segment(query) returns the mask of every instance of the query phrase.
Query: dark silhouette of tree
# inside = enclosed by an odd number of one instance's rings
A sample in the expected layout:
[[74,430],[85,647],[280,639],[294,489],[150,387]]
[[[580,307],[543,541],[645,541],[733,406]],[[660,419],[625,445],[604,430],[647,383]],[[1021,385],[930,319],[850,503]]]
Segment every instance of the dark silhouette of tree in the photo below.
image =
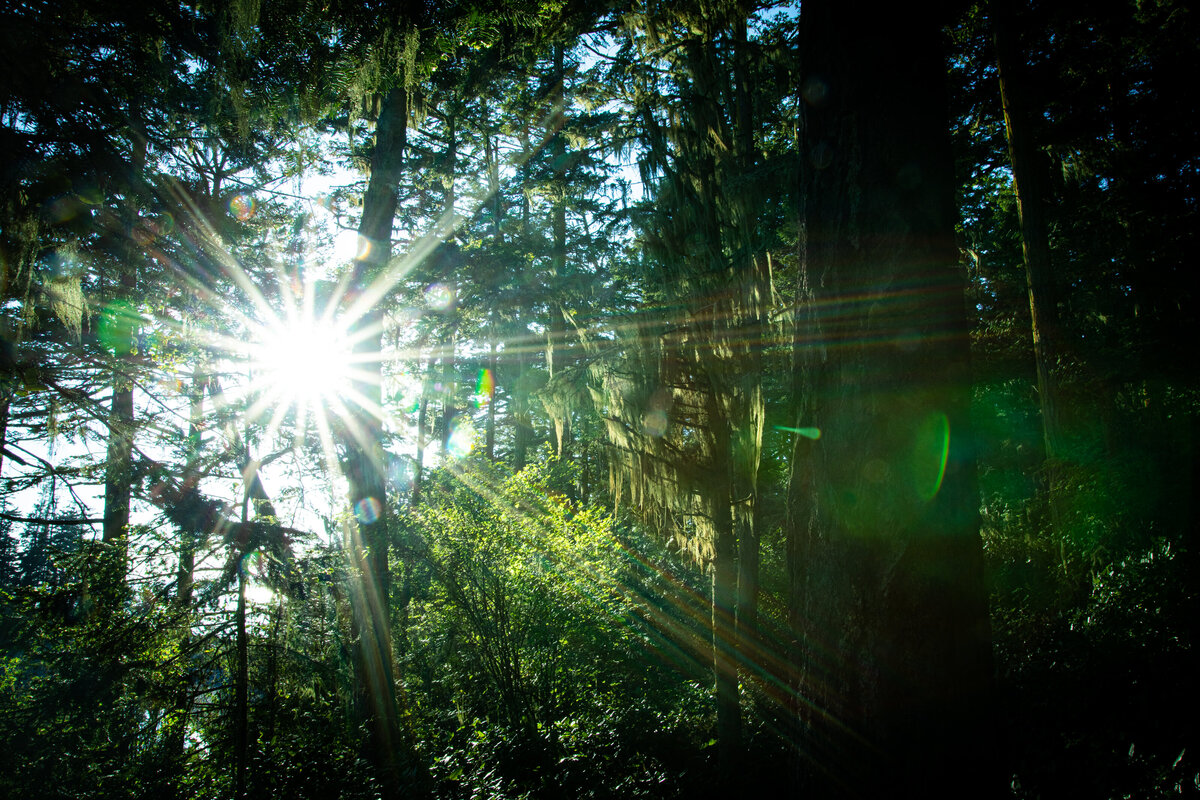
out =
[[797,426],[815,430],[811,436],[796,435],[789,492],[791,519],[788,546],[799,726],[798,770],[812,791],[831,796],[994,793],[997,788],[986,738],[991,669],[973,447],[968,405],[971,382],[962,280],[953,249],[953,178],[938,17],[933,9],[891,8],[864,16],[844,4],[808,2],[800,12],[801,152],[806,160],[801,185],[800,277],[796,311]]

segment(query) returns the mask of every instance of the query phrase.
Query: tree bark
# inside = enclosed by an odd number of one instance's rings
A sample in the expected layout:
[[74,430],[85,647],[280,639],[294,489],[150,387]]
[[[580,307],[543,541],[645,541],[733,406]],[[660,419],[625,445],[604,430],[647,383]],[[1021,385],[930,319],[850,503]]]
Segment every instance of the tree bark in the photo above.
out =
[[[445,312],[449,318],[441,351],[441,375],[443,407],[441,433],[441,449],[443,458],[450,453],[450,443],[459,410],[457,406],[458,375],[457,354],[457,344],[459,321],[457,305],[457,268],[459,259],[457,245],[450,233],[439,249],[442,257],[441,263],[444,273],[441,278],[449,289],[450,305]],[[446,173],[444,177],[444,216],[451,220],[455,214],[455,174],[457,159],[456,112],[452,110],[446,122],[448,140],[446,158]],[[452,231],[454,226],[446,226]]]
[[[416,766],[414,745],[401,724],[397,706],[397,681],[393,662],[390,616],[389,528],[391,516],[387,495],[381,407],[383,312],[376,301],[353,324],[351,333],[357,355],[368,374],[356,381],[355,389],[364,402],[353,409],[344,441],[346,477],[349,485],[349,498],[355,517],[347,547],[350,562],[353,632],[357,640],[356,657],[358,704],[370,731],[369,756],[385,798],[395,798],[402,794],[402,772]],[[388,90],[381,102],[359,235],[367,245],[354,261],[351,285],[356,293],[365,292],[386,269],[391,258],[391,235],[406,142],[407,95],[403,87]]]
[[430,382],[433,358],[431,353],[422,371],[421,380],[421,392],[419,402],[417,424],[417,446],[415,458],[413,484],[411,498],[411,505],[415,506],[420,502],[424,472],[424,458],[427,441],[426,437],[429,400]]
[[[246,796],[246,773],[248,761],[248,645],[246,623],[246,583],[243,563],[239,563],[237,579],[236,632],[236,665],[234,681],[235,696],[234,711],[235,786],[234,799],[241,800]],[[246,516],[244,512],[242,522],[246,523]]]
[[[561,131],[565,112],[565,87],[564,48],[560,43],[554,46],[554,70],[552,80],[556,83],[551,95],[553,106],[548,117],[546,134],[548,138],[554,176],[551,215],[551,261],[552,273],[549,283],[546,356],[546,366],[551,380],[561,373],[566,361],[567,325],[563,316],[564,294],[567,279],[566,204],[567,185],[565,167],[566,152],[564,139]],[[570,401],[560,400],[554,404],[552,419],[555,441],[555,453],[562,459],[567,458],[566,448],[570,432],[571,412]]]
[[1059,390],[1055,374],[1056,361],[1061,348],[1054,277],[1051,261],[1046,211],[1049,200],[1047,186],[1048,169],[1036,141],[1037,113],[1032,106],[1029,76],[1024,64],[1009,3],[993,3],[993,40],[997,58],[998,77],[1018,212],[1030,312],[1045,455],[1045,475],[1052,525],[1056,534],[1062,533],[1061,476],[1062,434],[1058,411]]
[[[713,471],[714,479],[707,493],[707,512],[711,518],[713,547],[711,613],[713,670],[715,681],[718,775],[723,789],[734,789],[735,775],[742,754],[741,725],[735,609],[737,598],[738,568],[737,560],[738,548],[730,499],[729,473],[718,466]],[[716,454],[729,453],[728,442],[723,442],[728,436],[724,420],[718,419],[713,429]]]
[[[141,251],[136,239],[139,210],[133,187],[128,187],[123,213],[124,233],[123,250],[125,263],[121,265],[114,305],[117,334],[113,342],[117,361],[112,374],[113,390],[108,422],[109,432],[105,478],[105,507],[102,540],[122,552],[117,559],[123,563],[124,546],[120,544],[128,532],[132,481],[132,457],[134,430],[133,382],[131,357],[137,332],[132,309],[122,305],[136,297],[138,265],[141,259]],[[130,170],[133,181],[142,180],[147,158],[147,145],[145,137],[134,130]]]
[[731,499],[738,550],[737,600],[735,613],[736,639],[743,671],[751,672],[762,663],[763,650],[758,632],[760,541],[757,519],[759,505],[758,480],[766,412],[762,385],[764,337],[769,336],[769,310],[772,288],[770,259],[759,252],[758,199],[751,189],[758,182],[747,180],[757,167],[755,126],[750,88],[750,54],[747,17],[741,12],[732,21],[734,37],[733,68],[735,164],[746,188],[731,197],[731,209],[737,224],[739,310],[736,321],[741,330],[735,334],[735,354],[741,370],[733,430],[733,495]]
[[801,154],[806,160],[801,189],[801,274],[795,345],[801,396],[795,426],[819,428],[819,440],[796,436],[790,481],[789,572],[798,719],[797,778],[816,797],[992,796],[1000,787],[989,764],[990,637],[978,523],[978,499],[968,411],[971,383],[963,279],[956,265],[954,189],[940,29],[935,11],[920,5],[858,7],[833,0],[806,0],[801,16],[802,91],[805,102]]
[[488,375],[491,379],[484,384],[487,390],[486,401],[488,405],[485,438],[485,456],[490,461],[495,461],[495,438],[496,414],[495,379],[497,364],[497,344],[494,321],[489,327]]

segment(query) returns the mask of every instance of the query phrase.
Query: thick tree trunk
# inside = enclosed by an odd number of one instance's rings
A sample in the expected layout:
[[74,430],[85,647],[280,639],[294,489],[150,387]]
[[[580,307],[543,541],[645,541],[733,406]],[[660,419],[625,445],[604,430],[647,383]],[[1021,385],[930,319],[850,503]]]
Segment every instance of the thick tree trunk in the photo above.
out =
[[939,22],[925,6],[900,5],[861,7],[834,0],[806,0],[801,16],[802,89],[804,100],[801,275],[796,352],[803,390],[797,427],[819,427],[820,439],[797,437],[792,461],[789,544],[790,614],[796,638],[799,777],[815,797],[989,796],[999,788],[989,762],[990,643],[968,406],[971,381],[962,276],[955,263],[953,182]]
[[[381,415],[381,391],[383,310],[376,301],[352,325],[357,353],[368,375],[356,381],[355,389],[365,401],[355,409],[344,444],[349,497],[355,518],[347,548],[352,573],[351,588],[359,705],[368,722],[370,735],[369,756],[386,799],[402,794],[402,772],[416,766],[413,743],[402,726],[397,707],[397,683],[393,663],[390,616],[389,525],[391,517],[386,490],[386,474]],[[353,264],[352,289],[357,293],[365,292],[387,267],[391,256],[391,236],[406,139],[407,95],[403,88],[388,90],[381,103],[359,234],[368,245]]]
[[[738,549],[738,592],[736,608],[736,639],[744,671],[752,672],[763,663],[763,650],[758,632],[760,541],[757,519],[759,506],[758,485],[766,411],[762,386],[764,337],[769,334],[769,310],[772,288],[770,259],[759,252],[758,199],[752,190],[744,189],[732,199],[733,215],[737,222],[738,261],[740,298],[736,354],[741,367],[736,420],[733,429],[733,511]],[[734,46],[733,78],[734,102],[734,135],[738,170],[744,177],[752,174],[757,166],[755,126],[750,87],[751,54],[748,42],[748,19],[743,13],[733,20]],[[755,186],[754,181],[742,181],[746,187]]]
[[1059,389],[1055,375],[1056,361],[1061,348],[1053,270],[1051,262],[1046,210],[1049,198],[1046,185],[1049,172],[1036,143],[1037,112],[1031,105],[1028,78],[1008,3],[994,3],[993,37],[1014,189],[1017,200],[1032,331],[1045,454],[1045,470],[1051,520],[1056,534],[1061,534],[1061,476],[1062,434],[1058,411]]
[[[134,419],[133,382],[126,369],[117,366],[112,373],[113,391],[108,421],[109,433],[105,479],[105,508],[102,538],[105,543],[116,544],[127,534],[130,516],[131,466]],[[133,291],[132,281],[127,287],[123,279],[123,287]]]

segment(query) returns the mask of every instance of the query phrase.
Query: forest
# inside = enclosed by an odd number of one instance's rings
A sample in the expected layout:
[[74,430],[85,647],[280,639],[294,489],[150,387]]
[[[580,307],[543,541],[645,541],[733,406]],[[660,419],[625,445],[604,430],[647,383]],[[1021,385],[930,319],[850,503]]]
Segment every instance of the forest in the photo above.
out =
[[889,4],[826,0],[0,0],[0,796],[15,798],[880,798],[1151,798],[1200,795],[1195,638],[1200,471],[1200,376],[1194,366],[1200,170],[1200,18],[1185,0],[951,0]]

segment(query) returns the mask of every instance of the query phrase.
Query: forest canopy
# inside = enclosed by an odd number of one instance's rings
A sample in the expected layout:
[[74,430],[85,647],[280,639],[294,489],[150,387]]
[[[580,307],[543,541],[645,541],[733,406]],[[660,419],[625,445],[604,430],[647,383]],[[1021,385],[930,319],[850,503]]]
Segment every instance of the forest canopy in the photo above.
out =
[[1200,23],[1187,2],[1005,0],[878,5],[819,0],[414,1],[0,2],[0,796],[69,798],[677,798],[701,796],[1124,798],[1200,793],[1200,743],[1184,709],[1194,706],[1200,387],[1186,357],[1195,329],[1199,89]]

